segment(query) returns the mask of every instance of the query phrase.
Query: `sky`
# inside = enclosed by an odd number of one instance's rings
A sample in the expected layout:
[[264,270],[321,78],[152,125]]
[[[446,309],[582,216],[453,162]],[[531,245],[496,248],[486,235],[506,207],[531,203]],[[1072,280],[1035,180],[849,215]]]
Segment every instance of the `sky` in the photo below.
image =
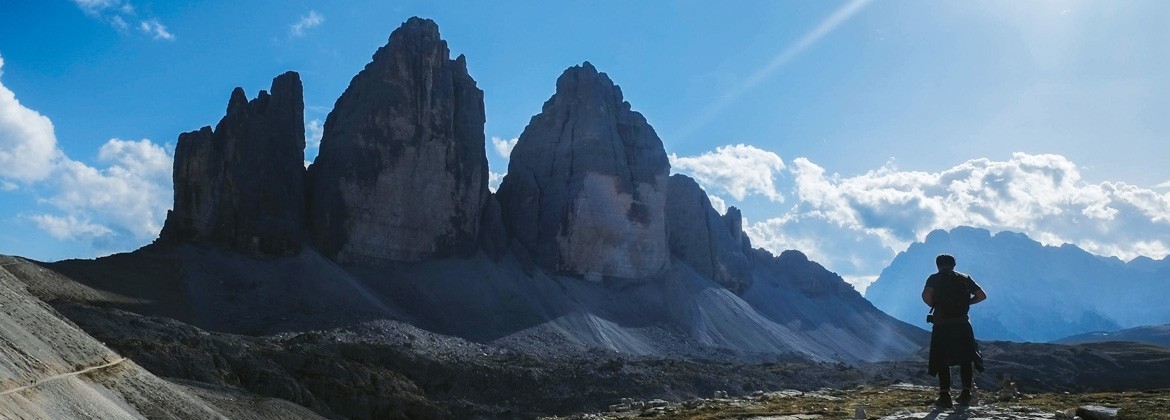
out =
[[469,71],[485,94],[489,164],[496,184],[507,169],[507,153],[530,119],[553,92],[559,73],[588,60],[622,87],[626,100],[654,126],[671,157],[672,171],[696,177],[719,209],[741,207],[752,244],[776,252],[797,248],[863,290],[898,253],[931,231],[963,225],[1020,232],[1049,245],[1071,243],[1103,256],[1165,258],[1170,250],[1170,1],[739,1],[735,2],[515,1],[291,1],[0,0],[0,252],[42,260],[92,257],[135,249],[155,239],[172,201],[171,164],[177,134],[214,124],[223,116],[231,89],[240,85],[253,97],[283,71],[299,71],[305,87],[307,160],[313,160],[324,119],[347,84],[402,22],[413,15],[434,19],[454,55],[466,54]]

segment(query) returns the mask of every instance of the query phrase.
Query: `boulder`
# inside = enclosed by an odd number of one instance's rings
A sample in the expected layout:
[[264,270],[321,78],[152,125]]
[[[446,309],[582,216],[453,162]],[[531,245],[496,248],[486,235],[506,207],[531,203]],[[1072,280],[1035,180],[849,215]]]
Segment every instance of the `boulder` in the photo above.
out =
[[1119,409],[1094,405],[1084,405],[1078,407],[1076,410],[1076,415],[1086,420],[1114,420],[1118,418],[1119,413]]
[[656,275],[670,265],[664,211],[669,163],[661,141],[644,117],[623,100],[622,92],[608,77],[587,63],[567,69],[558,79],[555,94],[543,105],[542,112],[531,119],[511,153],[508,172],[497,193],[508,234],[530,253],[537,264],[554,273],[599,277],[641,278]]
[[214,129],[207,127],[179,135],[175,154],[173,178],[175,191],[173,210],[169,211],[160,238],[164,241],[205,241],[237,249],[280,255],[296,254],[304,237],[304,150],[305,144],[302,85],[298,73],[288,72],[274,78],[270,92],[262,91],[250,102],[243,89],[238,87],[232,92],[225,115]]
[[669,178],[669,192],[665,209],[667,222],[670,251],[675,257],[689,265],[697,271],[736,293],[741,293],[750,283],[752,268],[749,256],[750,244],[742,230],[742,216],[736,207],[729,208],[726,215],[720,216],[711,204],[707,195],[693,179],[677,173]]
[[312,236],[319,250],[341,263],[374,266],[393,261],[413,261],[471,254],[477,247],[482,209],[488,196],[488,170],[485,150],[483,93],[468,73],[464,55],[453,60],[433,20],[412,18],[391,34],[388,44],[378,50],[369,64],[353,79],[326,119],[319,155],[309,170],[309,204]]

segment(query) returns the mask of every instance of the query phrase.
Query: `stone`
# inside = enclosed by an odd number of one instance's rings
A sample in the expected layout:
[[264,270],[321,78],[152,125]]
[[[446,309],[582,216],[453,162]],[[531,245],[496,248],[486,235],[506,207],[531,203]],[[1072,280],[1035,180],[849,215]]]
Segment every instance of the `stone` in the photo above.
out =
[[743,292],[751,282],[752,266],[750,256],[750,243],[742,230],[742,216],[736,207],[729,208],[726,215],[721,216],[714,210],[707,195],[692,178],[680,174],[670,176],[666,208],[668,238],[671,254],[704,275],[737,294]]
[[543,105],[542,112],[531,119],[511,153],[508,171],[497,193],[509,236],[516,239],[541,267],[555,274],[641,278],[657,275],[670,266],[664,212],[669,164],[662,142],[641,114],[634,111],[608,76],[586,62],[566,70],[557,80],[555,94]]
[[482,210],[489,194],[484,132],[485,117],[482,92],[468,73],[466,59],[461,55],[453,60],[433,21],[414,17],[393,32],[387,44],[379,49],[365,68],[354,77],[326,119],[319,155],[309,169],[309,203],[312,237],[319,250],[339,263],[377,266],[396,261],[412,261],[469,255],[477,249]]
[[1119,413],[1119,409],[1094,405],[1082,405],[1077,408],[1076,415],[1086,420],[1114,420],[1118,418]]
[[270,92],[262,91],[250,102],[243,89],[237,87],[231,94],[226,113],[214,129],[207,127],[179,135],[175,154],[173,178],[175,191],[173,210],[169,211],[160,238],[164,242],[205,241],[241,250],[288,256],[297,253],[304,239],[304,150],[305,146],[303,89],[298,73],[288,72],[274,78]]

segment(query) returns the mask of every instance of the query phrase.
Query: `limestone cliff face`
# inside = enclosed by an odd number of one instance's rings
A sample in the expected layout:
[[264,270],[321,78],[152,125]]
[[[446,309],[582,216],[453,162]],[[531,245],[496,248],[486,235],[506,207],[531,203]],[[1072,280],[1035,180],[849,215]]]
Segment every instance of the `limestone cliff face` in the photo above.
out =
[[557,80],[556,92],[544,105],[541,113],[533,117],[512,151],[508,171],[498,191],[503,218],[510,235],[530,253],[539,265],[558,273],[640,278],[660,273],[669,263],[664,212],[669,164],[661,141],[642,115],[633,111],[609,77],[587,63],[567,69]]
[[742,230],[742,216],[736,207],[729,208],[726,215],[720,216],[712,206],[707,195],[694,180],[684,175],[677,174],[670,177],[666,213],[670,250],[675,257],[689,265],[697,271],[736,293],[742,293],[750,283],[752,268],[750,242]]
[[326,120],[319,155],[309,170],[309,207],[312,236],[318,248],[340,263],[372,265],[393,261],[413,261],[472,253],[478,244],[480,216],[488,196],[488,176],[485,150],[483,93],[469,75],[463,55],[452,61],[446,42],[440,39],[437,25],[431,20],[412,18],[391,34],[388,44],[375,53],[372,61],[353,79]]
[[274,78],[270,93],[263,91],[250,102],[240,87],[232,92],[225,116],[214,129],[207,127],[180,135],[176,149],[174,167],[174,205],[168,216],[161,235],[163,241],[206,241],[239,249],[280,255],[296,253],[304,236],[304,149],[305,145],[302,84],[297,73],[289,72]]

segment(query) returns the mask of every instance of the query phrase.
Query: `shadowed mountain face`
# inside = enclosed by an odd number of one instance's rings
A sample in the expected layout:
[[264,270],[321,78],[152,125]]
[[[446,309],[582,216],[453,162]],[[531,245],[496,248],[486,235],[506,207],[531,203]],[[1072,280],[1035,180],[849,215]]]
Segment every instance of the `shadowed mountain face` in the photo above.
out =
[[302,85],[298,73],[288,72],[273,79],[271,93],[262,90],[256,99],[249,101],[240,87],[231,92],[226,114],[213,131],[210,127],[181,134],[176,148],[174,170],[174,207],[168,214],[161,236],[164,241],[207,241],[240,250],[257,251],[278,255],[296,254],[304,235],[304,150],[305,146]]
[[1004,232],[992,235],[986,230],[961,227],[952,230],[931,232],[923,243],[916,243],[898,255],[867,292],[866,297],[879,308],[904,321],[923,327],[926,308],[919,298],[926,277],[936,271],[933,258],[940,253],[950,253],[958,259],[957,270],[971,275],[988,293],[989,299],[971,309],[972,322],[978,338],[1023,341],[1050,341],[1077,334],[1170,322],[1170,309],[1156,297],[1170,296],[1170,259],[1155,261],[1148,258],[1139,258],[1127,263],[1116,258],[1096,256],[1068,243],[1059,247],[1045,246],[1021,234]]
[[351,81],[325,122],[319,156],[310,168],[310,224],[316,247],[339,262],[369,265],[471,254],[477,243],[481,210],[488,195],[488,174],[483,128],[485,123],[483,93],[469,75],[463,55],[453,61],[434,21],[412,18],[392,33],[388,44],[375,52],[373,60]]
[[[300,188],[301,170],[291,170],[274,181],[296,211],[232,214],[233,209],[254,209],[256,182],[269,179],[269,156],[281,156],[281,169],[303,155],[304,133],[283,123],[301,112],[299,89],[295,72],[277,78],[272,93],[248,103],[237,90],[219,128],[184,135],[175,163],[176,208],[161,241],[135,252],[88,261],[63,261],[49,266],[103,295],[60,291],[61,298],[169,317],[212,331],[257,335],[340,328],[390,319],[432,332],[542,357],[576,355],[601,350],[648,357],[793,357],[804,360],[852,362],[897,359],[917,352],[925,343],[925,332],[880,313],[835,274],[793,250],[777,256],[750,247],[737,209],[720,216],[696,182],[682,175],[671,176],[663,143],[608,76],[587,63],[567,69],[556,82],[556,92],[521,135],[498,195],[488,193],[482,94],[470,77],[464,57],[453,60],[433,21],[414,18],[403,24],[350,84],[327,119],[320,154]],[[279,236],[252,228],[251,220],[279,216]],[[286,247],[238,246],[265,242],[269,236],[291,238]]]
[[658,274],[670,265],[664,211],[668,185],[669,163],[661,141],[642,115],[631,110],[631,105],[623,100],[621,89],[588,62],[567,69],[557,80],[555,93],[526,127],[511,153],[508,171],[500,186],[498,195],[509,234],[545,268],[558,273],[637,278]]

